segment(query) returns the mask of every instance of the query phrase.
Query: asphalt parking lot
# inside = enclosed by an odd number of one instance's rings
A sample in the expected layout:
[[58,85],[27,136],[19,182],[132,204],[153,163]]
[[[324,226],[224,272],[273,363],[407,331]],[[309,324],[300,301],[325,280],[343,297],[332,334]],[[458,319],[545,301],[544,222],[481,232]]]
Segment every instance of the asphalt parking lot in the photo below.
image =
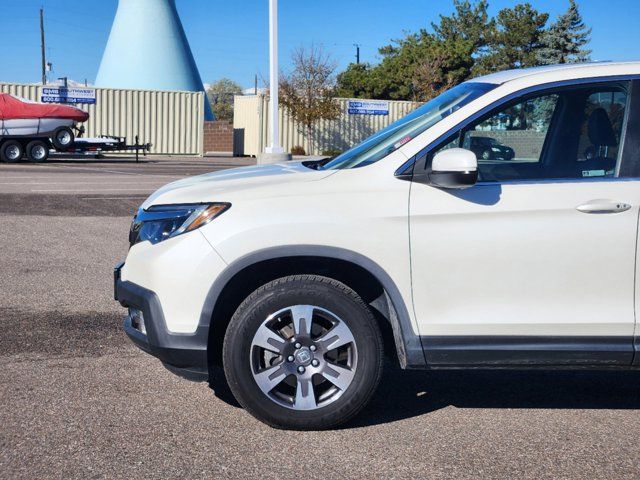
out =
[[134,348],[120,329],[124,311],[112,299],[112,266],[125,256],[131,214],[148,193],[171,180],[241,164],[252,164],[251,159],[155,159],[138,164],[123,159],[53,161],[42,164],[0,164],[0,478],[217,478],[224,477],[247,478],[640,478],[640,374],[629,372],[403,372],[388,367],[376,397],[360,416],[340,430],[324,432],[287,432],[270,429],[240,409],[217,398],[206,383],[190,383],[171,374],[156,360]]

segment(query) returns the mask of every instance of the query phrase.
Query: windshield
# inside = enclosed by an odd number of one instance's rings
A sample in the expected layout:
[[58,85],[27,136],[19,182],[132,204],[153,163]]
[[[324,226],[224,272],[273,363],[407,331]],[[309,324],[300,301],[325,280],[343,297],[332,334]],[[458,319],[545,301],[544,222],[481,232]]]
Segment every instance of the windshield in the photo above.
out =
[[344,169],[362,167],[376,162],[404,145],[450,114],[496,87],[498,85],[483,83],[463,83],[449,90],[421,106],[409,114],[368,138],[358,145],[346,151],[325,165],[322,169]]

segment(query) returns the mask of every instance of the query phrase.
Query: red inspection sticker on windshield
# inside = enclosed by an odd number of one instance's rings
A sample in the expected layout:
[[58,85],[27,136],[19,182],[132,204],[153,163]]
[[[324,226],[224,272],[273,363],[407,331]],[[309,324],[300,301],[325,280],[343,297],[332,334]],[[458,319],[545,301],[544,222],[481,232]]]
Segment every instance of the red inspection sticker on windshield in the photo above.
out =
[[398,149],[399,148],[403,145],[407,143],[411,140],[411,138],[410,136],[406,136],[394,144],[394,149]]

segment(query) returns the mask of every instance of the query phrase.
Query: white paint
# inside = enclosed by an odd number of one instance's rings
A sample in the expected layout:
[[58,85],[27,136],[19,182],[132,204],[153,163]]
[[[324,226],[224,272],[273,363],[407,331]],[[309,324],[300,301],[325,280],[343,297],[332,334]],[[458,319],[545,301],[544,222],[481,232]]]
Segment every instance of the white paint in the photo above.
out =
[[[416,335],[632,335],[634,330],[634,280],[640,194],[640,181],[608,179],[592,181],[510,183],[482,185],[456,193],[394,178],[396,170],[432,142],[484,107],[529,87],[559,81],[593,77],[640,74],[640,62],[551,68],[509,74],[504,84],[458,110],[375,164],[351,170],[327,171],[309,169],[298,163],[240,168],[179,180],[160,189],[143,202],[145,208],[155,204],[207,202],[231,202],[232,208],[201,229],[153,246],[143,242],[130,250],[122,277],[158,293],[170,331],[193,332],[198,324],[204,295],[226,264],[268,247],[315,245],[349,249],[368,258],[384,269],[397,287],[409,311]],[[576,207],[603,197],[631,205],[627,211],[609,215],[595,215],[579,212]]]
[[467,172],[477,170],[477,161],[476,156],[472,151],[461,148],[450,148],[437,153],[434,157],[432,163],[432,170],[435,172]]
[[26,136],[52,133],[58,128],[64,126],[71,127],[76,123],[72,120],[56,118],[37,118],[33,119],[12,119],[4,120],[0,119],[0,135],[7,135]]

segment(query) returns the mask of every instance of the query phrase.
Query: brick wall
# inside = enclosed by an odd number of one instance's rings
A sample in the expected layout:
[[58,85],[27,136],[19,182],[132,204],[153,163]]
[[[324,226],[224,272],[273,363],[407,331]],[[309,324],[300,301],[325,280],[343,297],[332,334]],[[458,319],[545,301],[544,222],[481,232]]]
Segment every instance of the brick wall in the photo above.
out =
[[233,127],[232,123],[228,121],[219,120],[217,121],[204,121],[204,152],[226,152],[230,153],[233,152]]

